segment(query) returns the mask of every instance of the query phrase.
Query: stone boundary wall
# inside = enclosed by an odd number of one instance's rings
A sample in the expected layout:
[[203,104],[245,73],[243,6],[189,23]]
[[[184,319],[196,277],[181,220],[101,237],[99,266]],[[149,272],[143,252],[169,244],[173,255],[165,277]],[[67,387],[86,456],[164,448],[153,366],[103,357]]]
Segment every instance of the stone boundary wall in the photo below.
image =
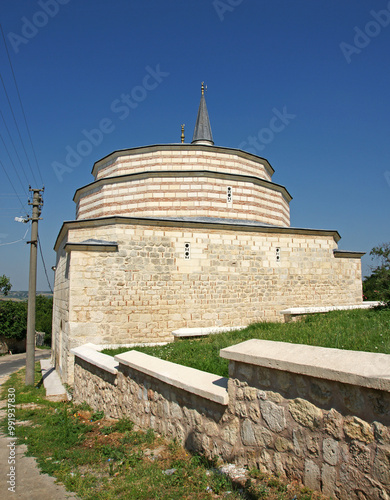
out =
[[91,345],[72,349],[75,356],[74,398],[76,403],[86,402],[96,410],[103,410],[107,416],[129,418],[142,428],[152,428],[158,432],[180,440],[188,449],[205,454],[209,458],[220,456],[223,460],[283,475],[303,482],[306,486],[338,499],[356,499],[387,500],[390,496],[390,355],[357,352],[258,340],[252,340],[221,350],[221,356],[229,360],[229,378],[226,390],[226,379],[131,351],[114,358],[95,351]]

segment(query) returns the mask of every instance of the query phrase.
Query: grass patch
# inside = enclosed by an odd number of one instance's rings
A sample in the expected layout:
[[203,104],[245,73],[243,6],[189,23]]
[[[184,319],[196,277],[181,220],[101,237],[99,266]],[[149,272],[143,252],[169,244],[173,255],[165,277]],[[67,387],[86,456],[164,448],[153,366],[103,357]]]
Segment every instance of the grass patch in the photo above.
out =
[[[286,323],[271,323],[267,322],[252,324],[244,330],[215,334],[197,339],[184,339],[164,346],[144,347],[137,347],[138,351],[180,364],[222,376],[228,377],[228,361],[219,357],[220,349],[251,339],[261,339],[360,351],[375,352],[390,354],[390,308],[365,310],[336,311],[323,314],[315,314],[309,315],[296,322]],[[112,356],[129,350],[129,348],[101,351]]]
[[[70,402],[47,402],[42,385],[38,362],[35,373],[35,386],[26,387],[24,383],[25,369],[13,374],[2,387],[2,397],[6,399],[8,387],[15,388],[16,410],[16,433],[18,442],[27,444],[29,455],[36,457],[41,471],[49,474],[60,480],[68,490],[76,492],[79,498],[86,500],[125,500],[129,499],[146,500],[213,499],[220,498],[233,499],[262,498],[288,500],[320,499],[325,497],[294,484],[287,484],[280,479],[255,471],[250,472],[244,484],[233,484],[231,480],[216,469],[216,464],[208,461],[203,457],[193,456],[176,441],[170,441],[156,434],[150,429],[145,432],[134,430],[134,424],[127,419],[115,420],[105,419],[101,412],[94,412],[85,404],[76,406]],[[5,418],[1,424],[4,432],[8,432]],[[18,425],[22,420],[24,425]]]

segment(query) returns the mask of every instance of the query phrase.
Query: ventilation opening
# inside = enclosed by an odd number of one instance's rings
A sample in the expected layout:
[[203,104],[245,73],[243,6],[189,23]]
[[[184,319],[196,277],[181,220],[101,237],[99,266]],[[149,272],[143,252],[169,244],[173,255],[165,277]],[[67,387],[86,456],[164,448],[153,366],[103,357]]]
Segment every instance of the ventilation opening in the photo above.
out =
[[233,200],[232,197],[232,188],[233,187],[229,186],[227,188],[227,203],[231,204]]
[[280,251],[280,247],[277,247],[275,251],[276,262],[280,262],[281,258]]
[[186,242],[184,246],[184,257],[187,261],[188,260],[190,259],[190,243],[188,242]]

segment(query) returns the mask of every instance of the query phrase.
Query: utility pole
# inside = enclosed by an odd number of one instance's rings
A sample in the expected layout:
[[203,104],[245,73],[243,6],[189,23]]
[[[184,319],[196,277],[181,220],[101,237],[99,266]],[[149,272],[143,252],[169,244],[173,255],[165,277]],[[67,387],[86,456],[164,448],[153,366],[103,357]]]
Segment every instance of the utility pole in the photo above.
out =
[[35,312],[36,306],[36,285],[37,263],[38,229],[38,222],[40,218],[41,208],[43,201],[41,194],[45,189],[32,189],[30,185],[29,191],[33,193],[33,201],[28,204],[33,206],[32,217],[27,220],[32,220],[31,233],[31,241],[26,242],[31,245],[30,250],[29,288],[28,295],[27,335],[26,346],[26,368],[25,385],[34,385],[35,365],[35,320],[36,316]]

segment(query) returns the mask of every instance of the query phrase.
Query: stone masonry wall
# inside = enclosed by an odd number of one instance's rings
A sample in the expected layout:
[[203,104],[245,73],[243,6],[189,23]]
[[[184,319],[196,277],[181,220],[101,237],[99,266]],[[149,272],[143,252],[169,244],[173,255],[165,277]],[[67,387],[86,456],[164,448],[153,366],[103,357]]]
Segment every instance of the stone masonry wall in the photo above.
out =
[[69,371],[71,373],[73,369],[68,370],[69,356],[69,304],[69,283],[70,261],[71,255],[65,252],[64,247],[66,241],[66,237],[57,253],[56,268],[54,288],[53,306],[52,339],[52,353],[53,361],[60,375],[66,380]]
[[[61,342],[63,359],[59,361],[61,367],[65,364],[72,366],[69,349],[88,342],[103,344],[121,344],[172,341],[172,331],[181,328],[240,326],[261,321],[282,321],[281,310],[292,307],[357,304],[362,301],[360,258],[335,258],[333,251],[337,246],[332,236],[318,235],[290,235],[255,232],[145,226],[139,225],[115,224],[69,230],[68,240],[74,244],[91,238],[118,242],[118,252],[84,251],[59,252],[55,286],[53,326],[56,358]],[[190,243],[190,259],[185,258],[185,243]],[[64,373],[63,380],[69,382],[68,376]],[[275,256],[279,247],[280,260]]]
[[335,498],[348,499],[386,499],[390,493],[390,398],[389,392],[366,389],[358,386],[349,385],[236,362],[231,362],[229,386],[229,411],[243,418],[241,425],[242,460],[255,462],[259,465],[292,478],[299,476],[305,485]]
[[104,370],[76,357],[75,372],[75,402],[87,401],[95,410],[104,410],[107,416],[118,418],[127,417],[144,429],[151,428],[158,432],[180,440],[188,449],[205,454],[209,458],[217,457],[251,467],[259,467],[262,471],[282,474],[291,480],[299,480],[309,488],[318,490],[334,498],[345,500],[385,500],[390,498],[390,429],[389,424],[390,392],[368,389],[275,370],[267,369],[241,362],[231,362],[228,389],[229,401],[228,406],[221,405],[182,390],[119,364],[117,376],[104,374]]
[[[240,326],[245,317],[247,323],[265,320],[283,320],[278,311],[289,307],[317,305],[347,305],[361,302],[361,278],[360,259],[336,259],[332,252],[336,245],[332,237],[294,235],[290,236],[216,230],[160,228],[118,225],[99,228],[72,230],[68,238],[73,242],[92,238],[118,241],[119,252],[115,253],[71,251],[71,272],[72,280],[70,321],[85,331],[86,326],[93,338],[100,338],[102,343],[127,343],[133,341],[161,341],[171,339],[171,331],[183,327]],[[185,245],[190,242],[190,259],[185,259]],[[280,261],[276,261],[276,248],[280,248]]]

